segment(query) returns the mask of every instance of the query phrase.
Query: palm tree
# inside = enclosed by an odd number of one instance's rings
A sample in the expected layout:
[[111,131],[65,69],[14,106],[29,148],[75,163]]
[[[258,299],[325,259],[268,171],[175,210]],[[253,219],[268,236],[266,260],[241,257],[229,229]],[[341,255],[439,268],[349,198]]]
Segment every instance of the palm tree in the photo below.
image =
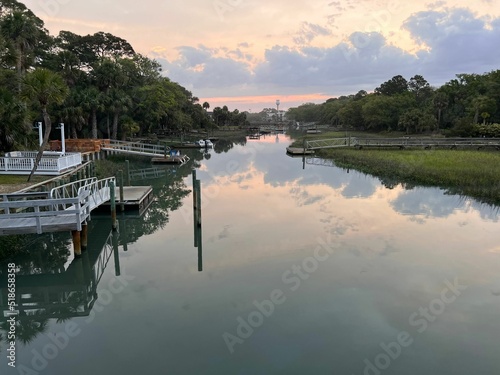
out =
[[48,143],[52,125],[51,119],[47,110],[49,104],[61,104],[68,94],[69,90],[62,77],[56,73],[43,68],[39,68],[30,73],[25,76],[21,93],[21,98],[27,100],[36,102],[41,111],[45,125],[45,130],[42,144],[39,149],[38,153],[35,160],[34,166],[27,181],[30,182],[34,174],[43,155],[44,150]]
[[117,139],[118,133],[118,122],[120,114],[126,112],[132,105],[132,101],[129,95],[127,95],[124,91],[117,89],[112,89],[110,97],[110,109],[113,115],[112,135],[111,139]]
[[36,18],[27,16],[27,13],[16,11],[4,17],[1,27],[2,34],[7,42],[10,42],[15,53],[16,61],[16,70],[19,76],[24,75],[27,69],[31,64],[33,57],[32,53],[41,37],[41,31],[39,23]]
[[205,109],[207,112],[210,107],[210,104],[209,103],[205,101],[202,106],[204,110]]
[[447,95],[443,92],[438,91],[435,96],[433,100],[434,106],[436,109],[438,114],[437,123],[437,128],[439,131],[439,127],[441,123],[442,111],[447,108],[448,104],[448,95]]
[[104,108],[101,92],[96,88],[96,87],[92,86],[82,91],[80,99],[82,106],[85,110],[90,112],[91,130],[91,135],[93,139],[98,139],[97,118],[97,112]]

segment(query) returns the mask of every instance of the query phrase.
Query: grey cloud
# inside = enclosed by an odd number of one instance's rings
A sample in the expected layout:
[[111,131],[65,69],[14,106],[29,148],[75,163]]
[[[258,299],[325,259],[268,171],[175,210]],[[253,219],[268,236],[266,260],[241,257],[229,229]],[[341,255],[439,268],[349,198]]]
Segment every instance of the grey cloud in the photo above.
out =
[[[202,47],[183,47],[179,49],[181,56],[177,61],[165,62],[165,70],[172,79],[197,90],[196,94],[202,96],[217,89],[225,95],[264,95],[281,91],[291,94],[322,93],[329,95],[338,95],[354,93],[361,89],[371,90],[384,81],[397,74],[409,77],[420,73],[434,85],[439,85],[453,78],[456,73],[481,73],[498,68],[500,49],[492,48],[500,39],[500,19],[495,19],[488,23],[467,9],[457,8],[444,11],[430,10],[414,14],[404,22],[403,26],[417,42],[427,45],[428,50],[423,50],[414,55],[390,44],[381,33],[353,32],[345,41],[327,48],[305,46],[298,48],[275,46],[266,50],[264,60],[255,66],[251,65],[252,57],[237,49],[233,51],[226,50],[225,57],[216,56],[216,52]],[[297,37],[299,42],[305,42],[318,35],[328,35],[332,32],[318,25],[305,23]],[[242,48],[249,44],[241,43]],[[204,68],[196,70],[195,66]]]

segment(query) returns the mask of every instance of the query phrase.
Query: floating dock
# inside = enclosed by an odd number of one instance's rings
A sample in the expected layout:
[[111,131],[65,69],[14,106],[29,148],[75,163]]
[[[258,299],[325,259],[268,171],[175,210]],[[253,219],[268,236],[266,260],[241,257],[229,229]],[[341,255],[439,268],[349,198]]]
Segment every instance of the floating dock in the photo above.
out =
[[292,147],[287,147],[286,151],[287,153],[288,154],[294,156],[311,155],[315,153],[313,152],[315,151],[302,148]]
[[[138,211],[140,216],[149,206],[153,200],[153,188],[150,186],[124,186],[123,189],[123,203],[120,199],[120,188],[118,187],[115,188],[115,193],[117,210],[119,211],[121,206],[123,205],[125,211]],[[111,203],[108,201],[99,206],[108,210],[110,209]]]

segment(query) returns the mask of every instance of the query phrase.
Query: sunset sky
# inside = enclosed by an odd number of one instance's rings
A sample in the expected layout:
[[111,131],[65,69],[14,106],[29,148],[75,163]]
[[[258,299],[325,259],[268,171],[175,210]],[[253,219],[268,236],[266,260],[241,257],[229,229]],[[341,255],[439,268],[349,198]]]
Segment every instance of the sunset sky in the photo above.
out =
[[496,0],[453,0],[436,2],[391,0],[314,0],[306,1],[284,0],[146,0],[142,1],[122,0],[30,0],[23,2],[44,21],[51,34],[56,35],[63,29],[83,35],[100,31],[109,32],[130,42],[136,51],[156,59],[162,64],[165,75],[187,88],[202,101],[208,101],[212,107],[226,104],[232,109],[259,111],[265,107],[275,107],[275,100],[280,98],[282,110],[307,102],[320,103],[331,97],[355,93],[362,89],[369,92],[398,73],[408,79],[419,73],[436,87],[451,79],[458,73],[482,73],[500,68],[500,6]]

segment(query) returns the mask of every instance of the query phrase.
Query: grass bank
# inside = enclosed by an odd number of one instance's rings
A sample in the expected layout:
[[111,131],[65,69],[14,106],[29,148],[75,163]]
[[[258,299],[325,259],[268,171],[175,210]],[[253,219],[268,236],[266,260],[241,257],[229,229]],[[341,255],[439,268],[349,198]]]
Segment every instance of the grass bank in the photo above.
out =
[[22,175],[0,175],[0,193],[12,193],[27,187],[43,181],[48,179],[51,177],[43,176],[34,176],[30,183],[27,182],[28,176]]
[[365,149],[360,150],[354,149],[332,149],[319,151],[318,156],[333,159],[339,167],[352,168],[384,179],[413,184],[444,187],[452,193],[468,195],[489,203],[500,204],[500,153],[493,151],[443,150],[395,150]]

